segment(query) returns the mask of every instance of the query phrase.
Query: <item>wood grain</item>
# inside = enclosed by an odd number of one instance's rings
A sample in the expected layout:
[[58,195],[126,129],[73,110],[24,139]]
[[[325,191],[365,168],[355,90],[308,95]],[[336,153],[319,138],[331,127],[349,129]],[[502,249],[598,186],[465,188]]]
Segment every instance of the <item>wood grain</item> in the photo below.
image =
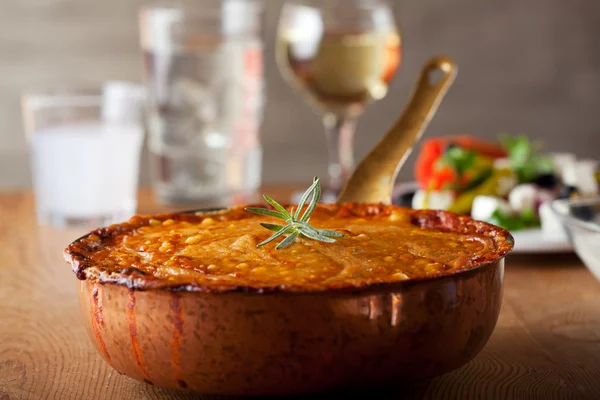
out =
[[[2,193],[0,200],[0,399],[215,399],[219,397],[163,389],[137,382],[112,370],[92,346],[81,323],[74,276],[62,258],[62,249],[84,231],[79,228],[62,231],[37,226],[33,212],[33,199],[30,193]],[[407,386],[372,388],[359,394],[363,396],[397,399],[599,399],[600,392],[600,285],[573,255],[557,257],[511,257],[507,260],[505,296],[499,321],[491,340],[479,356],[465,366],[440,378]],[[147,192],[140,197],[140,212],[157,212],[165,209],[154,203]],[[283,201],[287,199],[291,188],[266,188],[266,192]]]

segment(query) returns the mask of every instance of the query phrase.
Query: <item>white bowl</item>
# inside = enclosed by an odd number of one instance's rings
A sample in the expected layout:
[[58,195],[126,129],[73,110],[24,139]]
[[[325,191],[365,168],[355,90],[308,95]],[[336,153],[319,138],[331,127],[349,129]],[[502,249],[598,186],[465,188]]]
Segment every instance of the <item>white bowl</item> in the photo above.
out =
[[600,281],[600,196],[595,198],[581,199],[558,200],[552,201],[550,205],[552,210],[556,213],[562,222],[567,235],[577,254],[596,278]]

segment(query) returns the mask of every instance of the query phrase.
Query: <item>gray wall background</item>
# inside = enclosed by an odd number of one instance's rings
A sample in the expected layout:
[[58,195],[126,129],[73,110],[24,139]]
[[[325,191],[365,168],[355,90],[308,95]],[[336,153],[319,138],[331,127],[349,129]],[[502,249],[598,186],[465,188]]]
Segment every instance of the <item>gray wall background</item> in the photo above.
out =
[[[600,0],[404,0],[396,1],[398,18],[404,34],[404,61],[387,97],[369,108],[359,121],[356,137],[356,157],[360,158],[369,150],[398,116],[404,105],[422,64],[432,55],[442,53],[453,57],[459,65],[458,77],[425,136],[467,133],[493,138],[501,131],[517,134],[523,133],[544,141],[548,150],[572,151],[583,157],[596,157],[600,142]],[[137,11],[142,2],[138,0],[0,0],[0,188],[21,188],[30,186],[28,155],[22,129],[19,96],[23,89],[68,84],[98,83],[108,79],[141,80],[141,64],[138,44]],[[262,132],[265,151],[263,180],[267,183],[308,181],[313,175],[325,176],[326,156],[324,136],[319,118],[283,81],[274,63],[273,48],[274,36],[281,0],[267,0],[267,66],[268,100]],[[147,160],[144,156],[141,183],[148,184]],[[412,174],[409,162],[400,177],[407,180]]]

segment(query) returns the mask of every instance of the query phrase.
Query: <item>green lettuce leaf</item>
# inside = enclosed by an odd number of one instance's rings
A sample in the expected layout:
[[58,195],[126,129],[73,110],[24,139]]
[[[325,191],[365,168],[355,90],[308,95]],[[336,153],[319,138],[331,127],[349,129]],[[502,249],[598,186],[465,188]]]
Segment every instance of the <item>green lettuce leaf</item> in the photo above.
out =
[[540,226],[540,220],[533,210],[527,210],[519,215],[510,215],[502,213],[498,208],[492,215],[488,222],[510,231],[516,231],[529,228],[535,228]]
[[543,156],[538,153],[541,146],[539,143],[532,143],[527,136],[510,136],[503,133],[500,137],[500,142],[506,150],[508,154],[512,168],[515,172],[518,178],[520,183],[526,183],[531,182],[541,175],[553,173],[553,165],[552,160],[548,157]]

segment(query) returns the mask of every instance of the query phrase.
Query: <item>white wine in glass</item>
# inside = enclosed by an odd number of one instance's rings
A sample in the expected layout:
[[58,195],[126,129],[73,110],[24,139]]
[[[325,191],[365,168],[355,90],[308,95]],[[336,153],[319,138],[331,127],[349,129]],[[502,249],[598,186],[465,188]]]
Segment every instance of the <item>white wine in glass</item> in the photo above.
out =
[[278,31],[276,54],[278,65],[284,77],[292,87],[298,91],[323,115],[329,156],[327,189],[335,194],[341,189],[354,168],[353,153],[353,142],[355,123],[367,104],[384,97],[401,61],[401,37],[390,6],[386,1],[347,0],[341,1],[296,0],[286,2],[282,9]]

